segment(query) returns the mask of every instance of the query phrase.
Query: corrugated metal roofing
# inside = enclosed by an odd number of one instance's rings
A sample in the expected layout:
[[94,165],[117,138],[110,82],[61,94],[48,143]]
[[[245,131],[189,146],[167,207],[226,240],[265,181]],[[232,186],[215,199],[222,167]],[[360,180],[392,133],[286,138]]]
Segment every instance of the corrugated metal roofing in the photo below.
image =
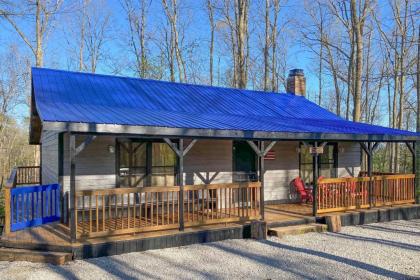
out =
[[33,91],[38,112],[42,121],[149,126],[180,128],[281,132],[331,133],[348,134],[377,134],[417,136],[416,133],[360,123],[345,120],[302,97],[291,94],[270,93],[257,91],[176,83],[142,79],[54,70],[42,68],[32,68]]

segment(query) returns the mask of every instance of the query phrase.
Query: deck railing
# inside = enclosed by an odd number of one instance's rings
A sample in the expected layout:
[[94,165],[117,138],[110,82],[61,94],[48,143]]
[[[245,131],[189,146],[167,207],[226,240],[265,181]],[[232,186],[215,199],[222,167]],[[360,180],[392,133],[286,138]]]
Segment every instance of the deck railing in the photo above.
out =
[[[322,179],[318,182],[317,203],[317,213],[322,213],[347,210],[365,208],[372,206],[391,205],[415,202],[414,191],[414,184],[415,174],[399,174],[397,175],[388,175],[367,177],[347,178],[340,178]],[[369,199],[370,191],[370,184],[372,184],[372,190],[371,199]]]
[[[78,238],[101,236],[179,228],[180,224],[180,186],[167,187],[122,188],[112,189],[76,191],[76,233]],[[254,183],[241,183],[206,185],[193,185],[184,187],[184,203],[183,208],[185,227],[208,224],[250,220],[260,216],[259,193],[260,183]]]
[[16,184],[19,185],[34,185],[41,184],[41,179],[40,166],[20,166],[16,168]]

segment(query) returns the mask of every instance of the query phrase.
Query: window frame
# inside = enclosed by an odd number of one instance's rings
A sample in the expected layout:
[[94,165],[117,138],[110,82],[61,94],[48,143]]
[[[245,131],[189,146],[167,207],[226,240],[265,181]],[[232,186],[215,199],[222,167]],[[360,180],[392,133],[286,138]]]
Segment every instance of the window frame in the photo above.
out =
[[[338,143],[336,142],[326,142],[328,143],[324,146],[332,146],[333,148],[333,159],[332,157],[333,163],[332,161],[333,166],[332,168],[334,173],[337,178],[338,174]],[[303,178],[302,173],[302,165],[313,165],[313,157],[311,157],[311,163],[302,163],[302,147],[306,147],[305,146],[301,141],[299,144],[299,175],[302,179]],[[322,165],[330,165],[331,163],[332,162],[326,163],[321,163],[321,160],[322,154],[318,154],[318,174],[320,174]],[[309,142],[307,146],[311,145],[312,146],[314,142]]]

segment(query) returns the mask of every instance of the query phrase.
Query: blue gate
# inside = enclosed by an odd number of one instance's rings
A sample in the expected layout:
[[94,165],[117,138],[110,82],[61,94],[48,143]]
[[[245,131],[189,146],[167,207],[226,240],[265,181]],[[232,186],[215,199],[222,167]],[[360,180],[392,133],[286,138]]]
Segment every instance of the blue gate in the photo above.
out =
[[15,231],[30,227],[38,226],[44,224],[60,220],[60,200],[61,188],[59,184],[52,184],[50,185],[33,186],[23,187],[19,187],[11,189],[11,195],[10,200],[11,208],[11,231]]

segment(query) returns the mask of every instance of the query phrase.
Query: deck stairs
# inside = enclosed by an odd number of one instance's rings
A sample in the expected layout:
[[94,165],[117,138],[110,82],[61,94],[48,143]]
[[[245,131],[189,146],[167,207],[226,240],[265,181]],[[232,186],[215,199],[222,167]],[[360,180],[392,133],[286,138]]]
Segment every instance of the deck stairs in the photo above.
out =
[[60,252],[46,251],[23,249],[0,247],[0,261],[25,261],[39,263],[47,263],[57,265],[62,265],[67,262],[72,260],[72,253]]
[[305,224],[293,225],[288,226],[272,227],[268,227],[268,235],[271,236],[275,236],[281,238],[287,235],[295,235],[307,233],[312,232],[323,232],[327,231],[327,225],[323,224],[315,223],[309,223]]

